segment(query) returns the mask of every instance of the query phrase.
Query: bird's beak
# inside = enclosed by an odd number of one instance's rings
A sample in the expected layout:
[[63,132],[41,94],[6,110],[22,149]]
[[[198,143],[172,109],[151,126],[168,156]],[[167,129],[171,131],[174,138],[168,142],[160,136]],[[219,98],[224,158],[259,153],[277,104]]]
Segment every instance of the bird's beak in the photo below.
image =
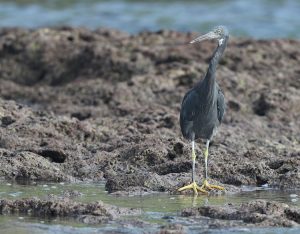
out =
[[190,42],[191,43],[200,42],[206,40],[213,39],[217,38],[217,34],[214,33],[214,32],[210,32],[208,33],[198,37]]

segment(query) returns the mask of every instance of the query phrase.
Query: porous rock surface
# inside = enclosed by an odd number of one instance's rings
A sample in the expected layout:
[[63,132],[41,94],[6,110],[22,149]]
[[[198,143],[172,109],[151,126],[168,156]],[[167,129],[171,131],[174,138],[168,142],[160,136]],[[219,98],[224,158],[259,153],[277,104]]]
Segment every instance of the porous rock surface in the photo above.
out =
[[262,200],[252,200],[254,201],[247,202],[237,205],[229,204],[225,206],[205,206],[194,208],[186,208],[181,212],[181,216],[186,217],[206,217],[210,219],[206,220],[206,225],[212,228],[225,227],[243,226],[252,227],[268,227],[272,226],[295,227],[300,227],[300,209],[296,207],[291,207],[284,203]]
[[[174,191],[191,180],[191,151],[189,142],[182,138],[178,120],[182,96],[205,74],[210,55],[217,44],[213,42],[204,42],[198,45],[187,44],[196,34],[165,31],[132,35],[112,30],[101,29],[92,31],[86,29],[66,28],[29,30],[21,29],[0,29],[0,177],[7,179],[20,179],[58,181],[89,180],[96,181],[107,179],[106,188],[109,192],[122,191]],[[230,191],[235,191],[238,185],[267,185],[285,188],[300,188],[300,68],[300,42],[293,40],[255,40],[231,38],[223,58],[217,70],[217,80],[226,97],[227,109],[223,122],[210,148],[209,165],[209,175],[212,181],[223,185]],[[197,182],[203,178],[204,161],[201,152],[204,145],[200,140],[196,145],[197,157]]]
[[78,202],[68,199],[62,199],[56,200],[52,199],[44,200],[31,198],[27,199],[15,200],[0,199],[0,214],[4,215],[11,214],[24,214],[39,217],[72,217],[81,222],[89,224],[94,224],[105,223],[111,220],[115,220],[125,215],[136,215],[140,214],[140,210],[127,208],[121,208],[101,203],[103,202],[83,203]]

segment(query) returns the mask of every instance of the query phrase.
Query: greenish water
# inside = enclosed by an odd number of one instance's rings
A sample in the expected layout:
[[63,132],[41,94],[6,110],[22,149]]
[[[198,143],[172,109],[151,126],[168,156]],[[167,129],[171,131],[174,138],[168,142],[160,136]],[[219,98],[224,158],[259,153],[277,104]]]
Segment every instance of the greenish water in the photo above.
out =
[[[241,193],[232,195],[214,196],[198,196],[195,200],[193,197],[178,195],[170,195],[166,193],[160,193],[143,196],[119,196],[107,194],[104,188],[104,184],[89,184],[79,183],[75,184],[59,183],[19,184],[3,182],[0,185],[0,198],[14,199],[38,197],[45,198],[50,194],[59,196],[69,191],[76,191],[82,194],[74,199],[83,202],[92,202],[100,200],[105,203],[123,207],[139,208],[143,211],[141,216],[135,217],[125,217],[128,220],[137,218],[152,224],[142,228],[121,223],[111,223],[103,225],[87,225],[76,222],[69,218],[58,218],[48,219],[35,217],[21,216],[0,216],[0,233],[92,233],[116,231],[124,233],[139,233],[146,228],[148,232],[155,232],[160,225],[174,222],[178,222],[189,228],[189,232],[193,232],[198,233],[202,228],[184,218],[179,218],[179,212],[184,208],[208,204],[213,205],[223,205],[229,203],[237,204],[243,202],[255,199],[263,199],[282,202],[292,205],[300,206],[300,191],[285,191],[266,188],[256,188],[244,187]],[[268,231],[268,233],[298,233],[300,229],[290,229],[271,228],[267,229],[243,229],[209,230],[209,233],[224,233],[234,231],[234,233],[242,233],[247,232],[266,233],[263,231]]]
[[82,26],[94,29],[100,27],[119,29],[131,33],[135,33],[146,30],[156,31],[162,29],[169,29],[183,31],[206,31],[213,26],[223,24],[227,26],[233,35],[238,36],[250,36],[256,38],[300,38],[300,1],[296,0],[189,0],[182,1],[176,0],[158,0],[160,1],[149,0],[79,0],[0,0],[0,27],[11,27],[15,26],[33,28],[39,27],[68,25],[75,26]]

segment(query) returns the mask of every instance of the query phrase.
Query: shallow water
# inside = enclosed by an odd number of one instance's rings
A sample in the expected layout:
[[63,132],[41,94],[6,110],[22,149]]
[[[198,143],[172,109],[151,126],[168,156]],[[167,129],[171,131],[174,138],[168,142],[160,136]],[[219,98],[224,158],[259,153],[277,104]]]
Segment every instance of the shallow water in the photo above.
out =
[[[178,217],[180,210],[187,207],[198,206],[206,204],[215,205],[223,205],[229,203],[237,204],[243,202],[255,199],[263,199],[282,202],[292,205],[300,206],[300,191],[285,191],[267,188],[247,187],[243,187],[243,192],[234,195],[214,196],[198,196],[195,200],[193,197],[177,195],[170,195],[166,193],[161,193],[142,196],[117,196],[108,194],[104,189],[104,184],[87,184],[79,183],[75,184],[61,183],[43,183],[26,185],[3,182],[0,185],[0,198],[15,199],[36,197],[45,198],[50,194],[61,196],[65,191],[79,191],[82,195],[74,199],[83,202],[92,202],[100,200],[105,203],[125,207],[140,208],[144,213],[138,217],[126,217],[127,220],[138,218],[152,224],[142,228],[133,226],[126,223],[111,223],[103,225],[87,225],[76,222],[69,218],[55,218],[51,219],[23,216],[0,216],[0,232],[9,233],[93,233],[101,231],[118,231],[124,233],[139,233],[145,229],[149,232],[155,232],[160,225],[175,222],[180,223],[189,228],[188,231],[198,233],[202,229],[194,223],[185,218]],[[254,232],[259,233],[299,233],[300,229],[281,229],[283,228],[253,229],[243,228],[240,229],[209,230],[209,233],[228,233],[232,231],[236,233]]]
[[37,27],[66,25],[77,26],[83,26],[94,29],[99,27],[114,28],[133,33],[148,30],[154,31],[162,29],[169,29],[183,31],[198,31],[203,32],[215,25],[223,24],[228,26],[232,34],[236,36],[250,36],[256,38],[300,38],[300,1],[296,0],[255,0],[251,1],[245,0],[188,0],[184,1],[174,0],[147,1],[145,0],[114,0],[110,1],[100,0],[49,0],[45,1],[33,0],[0,0],[0,27],[10,27],[14,26],[34,28]]

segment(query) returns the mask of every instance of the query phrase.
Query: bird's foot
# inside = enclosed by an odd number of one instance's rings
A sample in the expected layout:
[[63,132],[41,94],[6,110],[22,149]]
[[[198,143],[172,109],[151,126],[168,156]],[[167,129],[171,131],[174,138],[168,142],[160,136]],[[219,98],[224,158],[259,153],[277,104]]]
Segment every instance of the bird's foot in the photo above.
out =
[[213,185],[209,184],[207,180],[205,179],[202,186],[201,187],[200,186],[201,190],[206,191],[207,194],[209,192],[207,191],[214,190],[223,190],[221,191],[225,190],[225,188],[221,186],[215,185]]
[[205,194],[209,194],[208,193],[204,188],[203,190],[203,184],[200,188],[196,183],[197,182],[192,182],[192,183],[186,186],[179,188],[178,191],[183,191],[189,189],[193,189],[195,195],[198,195],[198,191]]

